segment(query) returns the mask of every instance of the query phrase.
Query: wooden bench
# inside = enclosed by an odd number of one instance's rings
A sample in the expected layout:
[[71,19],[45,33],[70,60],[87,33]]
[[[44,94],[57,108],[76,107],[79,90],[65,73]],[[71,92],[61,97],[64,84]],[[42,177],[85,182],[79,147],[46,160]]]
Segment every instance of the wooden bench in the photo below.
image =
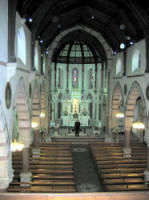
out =
[[75,187],[73,186],[33,186],[30,188],[22,188],[18,186],[19,187],[15,186],[11,186],[13,187],[8,188],[8,192],[29,192],[40,193],[44,192],[42,193],[57,193],[55,192],[64,193],[71,193],[75,192]]

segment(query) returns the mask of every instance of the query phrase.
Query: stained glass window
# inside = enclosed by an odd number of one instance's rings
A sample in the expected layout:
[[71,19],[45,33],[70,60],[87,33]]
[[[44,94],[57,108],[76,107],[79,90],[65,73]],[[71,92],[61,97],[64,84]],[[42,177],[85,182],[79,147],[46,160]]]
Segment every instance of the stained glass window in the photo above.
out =
[[89,77],[90,83],[89,88],[93,88],[94,76],[93,68],[92,70],[91,68],[89,72]]
[[73,88],[78,88],[78,69],[74,68],[76,69],[73,69],[72,74],[72,84]]

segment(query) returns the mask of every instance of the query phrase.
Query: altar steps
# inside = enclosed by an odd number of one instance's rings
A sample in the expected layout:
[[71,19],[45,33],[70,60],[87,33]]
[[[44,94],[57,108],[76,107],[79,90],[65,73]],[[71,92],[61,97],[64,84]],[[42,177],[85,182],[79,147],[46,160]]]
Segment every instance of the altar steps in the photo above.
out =
[[99,142],[103,142],[103,139],[102,139],[98,137],[95,137],[91,136],[93,137],[81,136],[77,137],[73,136],[69,136],[65,137],[52,137],[52,141],[57,142],[66,142],[80,144],[86,143]]

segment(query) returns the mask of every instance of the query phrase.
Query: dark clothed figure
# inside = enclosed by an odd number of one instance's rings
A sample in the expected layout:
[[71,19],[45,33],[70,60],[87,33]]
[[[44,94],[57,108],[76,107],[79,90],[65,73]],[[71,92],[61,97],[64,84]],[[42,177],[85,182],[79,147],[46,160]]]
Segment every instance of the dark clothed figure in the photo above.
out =
[[75,123],[75,136],[79,136],[80,127],[80,123],[81,122],[77,121]]

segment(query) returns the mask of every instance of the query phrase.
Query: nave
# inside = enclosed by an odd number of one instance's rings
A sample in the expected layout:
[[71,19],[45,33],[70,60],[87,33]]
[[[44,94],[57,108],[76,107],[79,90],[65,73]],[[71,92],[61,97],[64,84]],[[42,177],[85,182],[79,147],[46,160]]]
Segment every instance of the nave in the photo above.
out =
[[[32,175],[32,180],[30,184],[30,187],[26,187],[25,183],[20,183],[20,179],[19,175],[23,166],[22,167],[21,153],[17,152],[13,153],[13,167],[15,171],[15,175],[13,180],[8,189],[8,192],[27,192],[36,193],[34,192],[43,193],[65,193],[88,192],[113,192],[140,191],[148,191],[149,187],[148,184],[144,184],[144,171],[147,165],[147,147],[143,144],[138,141],[132,137],[131,145],[132,149],[132,156],[128,158],[123,157],[123,153],[122,148],[124,143],[121,141],[117,144],[106,144],[101,138],[99,142],[89,140],[83,143],[77,139],[76,141],[58,142],[45,143],[40,145],[40,157],[35,157],[34,158],[30,150],[30,168]],[[89,160],[92,164],[92,167],[88,165],[88,154],[86,157],[84,153],[88,148],[89,154]],[[88,172],[85,175],[85,169]],[[80,159],[82,159],[82,165]],[[96,182],[95,179],[99,179]],[[94,168],[93,170],[90,168]],[[94,177],[93,179],[90,177]],[[83,183],[83,179],[85,180]]]

